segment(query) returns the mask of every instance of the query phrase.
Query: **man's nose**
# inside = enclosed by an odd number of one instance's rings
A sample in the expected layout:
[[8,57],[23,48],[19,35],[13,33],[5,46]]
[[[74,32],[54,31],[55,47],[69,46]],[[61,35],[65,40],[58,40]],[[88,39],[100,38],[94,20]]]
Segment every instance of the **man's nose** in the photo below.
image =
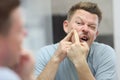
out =
[[89,32],[89,27],[87,25],[83,25],[82,30],[82,32],[87,33]]

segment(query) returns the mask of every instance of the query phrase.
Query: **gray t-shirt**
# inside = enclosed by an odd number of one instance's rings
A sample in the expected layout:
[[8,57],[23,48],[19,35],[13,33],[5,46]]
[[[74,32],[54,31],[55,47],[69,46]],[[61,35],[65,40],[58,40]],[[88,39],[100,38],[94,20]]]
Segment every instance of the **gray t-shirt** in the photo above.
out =
[[[91,45],[89,53],[87,60],[89,67],[92,73],[96,80],[117,80],[116,71],[116,56],[115,56],[116,54],[112,48],[110,46],[103,44],[95,42]],[[56,44],[50,45],[49,45],[40,49],[40,50],[36,55],[35,53],[36,58],[35,75],[38,76],[43,70],[51,58],[57,48],[59,43]],[[55,80],[79,80],[78,77],[76,70],[72,62],[67,58],[65,58],[60,64],[56,75]]]
[[0,80],[21,80],[17,74],[13,71],[8,68],[2,67],[0,67]]

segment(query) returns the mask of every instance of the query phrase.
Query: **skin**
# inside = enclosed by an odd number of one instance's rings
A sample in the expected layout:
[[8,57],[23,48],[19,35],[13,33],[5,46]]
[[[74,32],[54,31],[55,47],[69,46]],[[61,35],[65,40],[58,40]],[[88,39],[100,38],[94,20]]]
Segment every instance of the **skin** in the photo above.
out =
[[0,52],[1,55],[0,56],[2,56],[3,57],[1,63],[0,62],[1,66],[3,66],[8,67],[12,69],[20,76],[22,80],[33,80],[33,72],[34,64],[34,60],[31,54],[32,53],[28,51],[23,49],[22,47],[22,43],[26,35],[26,32],[23,26],[23,22],[21,16],[22,18],[21,14],[21,10],[20,7],[18,7],[12,11],[10,15],[10,29],[7,35],[6,36],[2,35],[0,35],[0,45],[1,43],[0,47],[4,49],[1,49]]
[[89,37],[89,41],[88,39],[87,43],[89,46],[90,47],[93,42],[96,38],[98,34],[98,16],[96,14],[92,14],[84,10],[77,10],[74,15],[73,15],[71,20],[65,20],[63,24],[65,26],[63,27],[65,32],[68,33],[72,30],[74,30],[72,29],[76,30],[79,36],[80,39],[82,37],[85,36]]
[[[96,38],[98,34],[98,16],[95,14],[90,13],[84,10],[79,9],[73,14],[71,19],[69,20],[65,20],[63,24],[64,31],[69,34],[62,40],[60,42],[58,47],[53,56],[46,66],[42,73],[38,76],[37,80],[54,80],[56,73],[58,69],[59,65],[64,59],[64,58],[68,57],[72,62],[74,64],[80,80],[95,80],[95,79],[92,74],[86,60],[88,53],[89,49],[91,45],[94,41]],[[85,41],[81,38],[85,38],[83,37],[87,38],[87,41]]]

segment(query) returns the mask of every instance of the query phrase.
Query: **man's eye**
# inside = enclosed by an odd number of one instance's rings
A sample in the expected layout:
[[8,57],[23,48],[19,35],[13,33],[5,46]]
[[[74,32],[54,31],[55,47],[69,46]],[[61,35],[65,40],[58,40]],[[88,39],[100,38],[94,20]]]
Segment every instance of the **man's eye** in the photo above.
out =
[[77,22],[77,24],[82,24],[78,22]]
[[80,25],[83,23],[79,22],[76,21],[77,24]]
[[94,26],[90,26],[91,29],[95,30],[97,28]]

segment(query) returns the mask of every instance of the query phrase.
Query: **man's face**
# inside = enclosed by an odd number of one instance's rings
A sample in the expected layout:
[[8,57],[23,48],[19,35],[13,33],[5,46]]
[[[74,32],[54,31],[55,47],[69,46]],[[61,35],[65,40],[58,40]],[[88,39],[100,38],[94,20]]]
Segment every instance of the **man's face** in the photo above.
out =
[[8,55],[9,60],[8,58],[9,62],[8,65],[11,66],[16,64],[19,59],[20,55],[21,55],[22,47],[22,43],[25,36],[25,30],[23,26],[23,23],[21,18],[22,16],[21,15],[20,8],[15,8],[17,9],[13,10],[10,16],[10,22],[11,20],[10,24],[11,23],[10,27],[11,25],[10,30],[6,38],[6,48],[8,52],[7,52],[9,56]]
[[64,21],[63,26],[64,24],[64,30],[67,34],[68,33],[73,29],[75,29],[78,33],[80,41],[80,42],[84,41],[88,43],[87,44],[90,46],[92,43],[96,38],[98,34],[98,16],[95,14],[90,13],[84,10],[77,10],[73,15],[71,18],[71,20],[69,21],[65,20],[67,21]]

